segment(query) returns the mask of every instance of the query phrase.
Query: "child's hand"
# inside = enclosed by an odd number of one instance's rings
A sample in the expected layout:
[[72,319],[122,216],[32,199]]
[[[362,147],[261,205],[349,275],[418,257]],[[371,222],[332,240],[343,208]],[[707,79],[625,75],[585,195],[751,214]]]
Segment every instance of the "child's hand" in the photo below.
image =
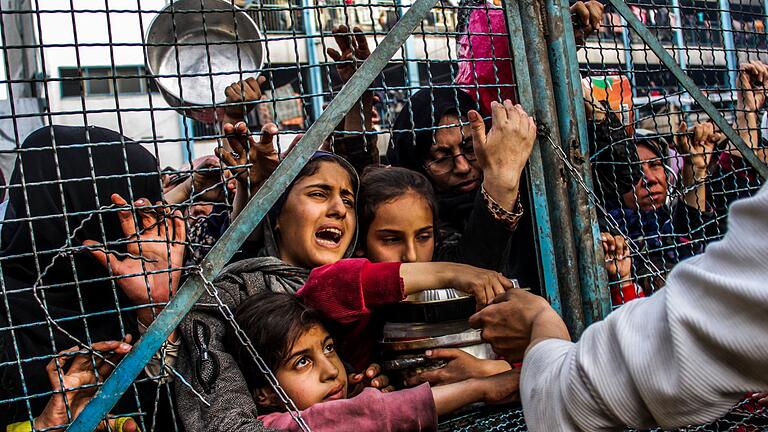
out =
[[512,370],[495,375],[478,379],[483,392],[483,402],[490,404],[498,404],[507,403],[519,400],[520,369],[510,369]]
[[226,103],[229,104],[241,103],[238,105],[230,105],[225,108],[225,117],[221,119],[221,123],[235,123],[244,119],[245,114],[253,108],[253,102],[260,100],[262,97],[261,85],[265,83],[266,79],[263,75],[256,78],[249,78],[232,84],[225,88]]
[[[478,378],[493,375],[510,369],[509,363],[498,360],[488,360],[480,359],[459,349],[453,348],[439,349],[428,350],[425,354],[428,359],[440,359],[449,361],[446,366],[438,369],[426,371],[418,374],[407,377],[406,382],[409,386],[414,386],[428,381],[432,385],[441,385],[453,383],[465,380],[471,378]],[[499,367],[502,362],[505,367],[499,370]]]
[[[129,334],[123,341],[109,341],[97,342],[92,345],[92,349],[101,353],[103,357],[92,356],[86,351],[81,351],[77,346],[61,352],[47,365],[46,369],[53,391],[52,395],[42,413],[34,421],[34,430],[60,427],[64,427],[76,418],[93,396],[98,388],[94,384],[103,382],[123,356],[131,350],[131,338]],[[130,419],[122,425],[122,431],[134,431],[138,430],[135,422]],[[116,430],[117,419],[110,419],[109,430]],[[96,430],[107,430],[107,426],[102,422]]]
[[383,392],[395,391],[394,387],[390,385],[390,381],[387,375],[382,374],[380,365],[373,363],[362,373],[350,375],[348,381],[348,385],[354,390],[350,393],[352,398],[353,397],[363,391],[366,387],[370,387],[378,389]]
[[244,122],[239,122],[234,125],[227,123],[223,127],[227,143],[232,151],[228,151],[222,147],[214,150],[217,156],[228,165],[239,183],[247,191],[249,186],[252,194],[262,185],[277,167],[279,163],[279,158],[273,142],[279,130],[275,124],[269,123],[262,128],[259,143],[255,140],[253,136],[249,136],[248,128]]
[[344,24],[333,29],[333,34],[336,42],[341,52],[331,48],[327,48],[326,53],[333,59],[336,64],[337,71],[343,83],[348,82],[356,71],[359,65],[363,61],[369,57],[370,53],[366,37],[363,33],[361,28],[357,27],[353,28],[354,38],[349,33],[349,28]]
[[492,271],[461,264],[451,264],[451,272],[449,283],[445,286],[451,286],[455,289],[474,295],[476,299],[478,306],[483,306],[491,303],[495,297],[514,287],[512,281],[500,273]]

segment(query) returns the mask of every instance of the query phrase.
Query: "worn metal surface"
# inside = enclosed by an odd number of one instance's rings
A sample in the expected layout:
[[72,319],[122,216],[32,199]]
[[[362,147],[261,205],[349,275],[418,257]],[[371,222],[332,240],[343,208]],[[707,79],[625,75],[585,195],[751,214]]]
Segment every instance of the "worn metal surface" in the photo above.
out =
[[[584,107],[576,46],[568,1],[544,0],[547,14],[545,24],[549,28],[548,47],[549,60],[552,71],[552,81],[560,134],[560,140],[564,150],[570,157],[570,162],[579,169],[579,173],[585,184],[594,190],[588,156],[589,152],[586,115]],[[602,250],[596,212],[594,206],[590,205],[587,193],[576,181],[569,181],[567,185],[571,207],[575,246],[578,252],[577,257],[581,296],[584,310],[585,326],[606,317],[611,308],[607,276],[605,272],[594,263],[602,261]]]
[[743,157],[763,179],[768,179],[768,165],[762,163],[755,153],[743,140],[738,133],[720,113],[712,103],[688,76],[645,25],[641,23],[626,4],[621,0],[608,0],[618,13],[622,15],[629,25],[658,57],[660,61],[664,64],[679,82],[680,84],[701,107],[715,124],[741,153]]
[[[417,25],[435,4],[437,0],[417,0],[398,22],[326,109],[309,129],[293,150],[262,187],[208,254],[202,264],[201,275],[211,281],[220,270],[231,258],[313,154],[319,145],[333,130],[358,100]],[[192,276],[184,284],[134,347],[113,372],[92,400],[67,430],[81,432],[92,431],[112,408],[120,397],[136,378],[144,366],[158,349],[205,290],[204,282],[200,276]]]
[[[567,175],[564,170],[563,162],[558,158],[553,148],[541,139],[538,148],[542,162],[544,183],[546,188],[551,225],[551,240],[559,245],[554,250],[556,268],[560,293],[562,315],[572,335],[578,336],[584,329],[584,320],[581,297],[579,289],[580,280],[578,272],[577,251],[571,219],[571,211],[567,189]],[[529,24],[522,27],[530,84],[533,109],[540,132],[549,135],[556,145],[560,145],[560,138],[557,113],[552,88],[552,83],[546,43],[540,21],[535,25]],[[539,17],[540,3],[529,0],[523,0],[518,3],[520,17]]]
[[[540,267],[540,278],[545,296],[552,306],[558,313],[563,314],[558,277],[552,227],[548,206],[544,169],[541,152],[542,143],[537,141],[528,162],[528,171],[530,182],[530,192],[537,244]],[[525,41],[522,34],[522,24],[517,1],[507,0],[504,4],[507,28],[509,36],[518,95],[521,104],[527,113],[534,112],[533,97],[530,76],[526,57],[521,54],[526,52]]]

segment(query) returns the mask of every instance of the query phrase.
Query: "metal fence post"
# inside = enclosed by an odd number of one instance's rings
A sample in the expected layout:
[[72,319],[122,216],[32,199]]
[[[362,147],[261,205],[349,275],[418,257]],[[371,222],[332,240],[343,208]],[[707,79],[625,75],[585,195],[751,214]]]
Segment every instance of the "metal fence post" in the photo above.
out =
[[558,117],[552,89],[553,85],[551,77],[546,41],[543,34],[543,23],[538,3],[533,0],[519,0],[518,5],[521,17],[530,17],[534,21],[522,27],[530,76],[534,110],[537,123],[548,138],[540,139],[539,149],[545,171],[544,177],[547,193],[553,239],[559,246],[555,251],[558,279],[564,319],[574,337],[579,336],[585,327],[580,288],[580,283],[577,248],[574,242],[574,233],[571,218],[572,212],[567,189],[568,185],[564,164],[549,141],[551,139],[555,146],[561,146]]
[[323,110],[323,106],[324,100],[323,96],[322,77],[317,57],[317,38],[323,36],[318,34],[315,18],[313,15],[313,0],[302,0],[303,17],[307,55],[309,82],[309,90],[311,95],[312,112],[312,120],[317,119]]
[[738,63],[735,46],[729,0],[719,0],[718,3],[720,11],[721,27],[721,31],[723,38],[724,49],[725,55],[729,89],[737,89]]
[[409,10],[386,36],[329,105],[309,128],[305,134],[231,225],[202,261],[200,275],[193,275],[187,280],[135,345],[106,380],[93,399],[66,430],[77,432],[88,432],[93,431],[136,378],[146,364],[206,289],[203,278],[212,280],[237,251],[316,150],[318,146],[334,129],[349,110],[353,107],[426,14],[430,12],[437,0],[416,0]]
[[[552,72],[552,80],[559,125],[561,145],[586,185],[593,189],[591,178],[586,114],[583,100],[576,45],[568,1],[545,0],[547,14],[545,22],[548,30],[549,60]],[[586,191],[575,181],[568,181],[568,190],[571,206],[575,246],[578,252],[577,258],[585,325],[588,325],[605,317],[611,309],[607,275],[596,263],[600,262],[603,255],[595,207],[591,205]]]
[[[541,147],[549,144],[540,141],[529,158],[528,171],[530,181],[531,209],[536,232],[537,250],[540,262],[540,277],[544,294],[551,305],[559,314],[563,316],[563,309],[561,300],[557,269],[557,261],[554,244],[552,224],[550,217],[542,158]],[[527,113],[534,112],[533,94],[526,56],[514,53],[523,53],[527,50],[522,33],[522,24],[518,4],[512,0],[504,1],[505,15],[511,50],[518,95],[521,104]]]

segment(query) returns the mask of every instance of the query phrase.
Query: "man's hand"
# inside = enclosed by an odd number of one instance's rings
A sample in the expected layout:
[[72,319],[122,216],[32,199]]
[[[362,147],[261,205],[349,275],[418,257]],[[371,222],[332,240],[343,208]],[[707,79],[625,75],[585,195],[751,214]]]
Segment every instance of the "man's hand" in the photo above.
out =
[[504,361],[480,359],[457,348],[449,348],[445,349],[435,349],[426,351],[426,357],[433,360],[444,360],[448,361],[446,366],[438,369],[426,371],[407,377],[406,382],[409,386],[413,386],[428,382],[432,385],[443,385],[463,381],[470,378],[479,378],[493,375],[510,370],[510,365]]
[[240,122],[235,125],[229,124],[224,124],[223,129],[230,152],[225,148],[216,148],[215,153],[225,164],[229,166],[243,191],[250,191],[253,195],[274,171],[279,163],[279,158],[273,142],[278,132],[277,126],[270,122],[262,127],[260,139],[258,142],[251,136],[245,123]]
[[493,303],[470,317],[469,323],[472,328],[482,328],[482,339],[491,344],[495,352],[509,362],[517,362],[522,360],[525,352],[531,344],[547,338],[555,338],[570,340],[569,333],[562,320],[543,298],[519,289],[512,289],[496,298]]
[[[82,351],[77,346],[59,353],[45,368],[52,387],[53,393],[42,413],[34,421],[34,430],[53,428],[61,430],[77,417],[99,388],[93,385],[103,382],[123,356],[131,349],[131,338],[129,334],[123,341],[109,341],[97,342],[92,345],[92,349],[101,354],[101,357],[94,355],[93,359],[88,351]],[[122,425],[122,430],[126,432],[139,430],[134,420],[130,419]],[[109,419],[109,430],[116,430],[117,419]],[[108,430],[107,426],[103,421],[96,430]]]
[[506,210],[511,211],[516,201],[521,175],[531,153],[536,136],[536,126],[533,118],[527,115],[520,105],[513,105],[511,101],[505,100],[503,104],[496,102],[491,102],[492,116],[492,126],[489,132],[485,133],[485,125],[481,116],[478,112],[473,110],[468,113],[475,152],[479,164],[483,171],[484,181],[483,185],[487,193]]
[[246,114],[254,107],[253,102],[260,100],[262,96],[261,86],[266,82],[266,78],[262,75],[257,78],[249,78],[232,84],[225,88],[226,103],[235,105],[230,105],[225,108],[225,118],[221,119],[221,123],[236,123],[243,120]]
[[603,16],[604,6],[596,0],[584,2],[578,1],[571,6],[570,11],[573,22],[574,37],[577,45],[583,45],[586,39],[595,32],[599,30]]
[[[136,218],[140,226],[138,231],[134,221],[134,216],[131,210],[121,210],[117,212],[124,235],[131,241],[127,246],[127,255],[123,258],[118,258],[116,253],[92,240],[84,240],[83,245],[88,247],[88,252],[115,276],[136,275],[117,279],[116,283],[134,304],[163,303],[168,301],[179,285],[185,250],[186,230],[182,214],[177,210],[171,213],[169,209],[149,209],[151,205],[148,200],[141,198],[133,203],[137,211]],[[154,319],[150,309],[139,309],[136,314],[146,326]],[[114,205],[122,207],[129,205],[119,194],[112,194],[111,198]],[[159,201],[156,206],[163,205]]]
[[375,388],[385,393],[390,392],[395,390],[392,385],[391,387],[389,377],[381,373],[381,366],[373,362],[363,373],[349,375],[348,386],[353,389],[350,393],[350,398],[362,392],[367,387]]
[[344,24],[334,28],[332,32],[335,40],[340,52],[333,48],[327,48],[326,53],[333,59],[336,64],[337,71],[343,83],[347,83],[362,62],[368,58],[371,53],[366,38],[361,28],[357,27],[353,28],[354,38],[349,33],[349,28]]

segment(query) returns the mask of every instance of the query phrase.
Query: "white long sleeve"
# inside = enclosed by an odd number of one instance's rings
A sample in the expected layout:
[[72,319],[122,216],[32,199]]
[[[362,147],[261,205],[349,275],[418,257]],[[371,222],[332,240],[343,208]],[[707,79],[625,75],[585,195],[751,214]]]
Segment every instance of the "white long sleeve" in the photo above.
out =
[[642,428],[657,425],[667,428],[708,422],[722,416],[747,392],[768,390],[768,187],[763,187],[754,197],[734,203],[729,218],[729,230],[724,239],[710,245],[705,253],[682,262],[668,275],[666,287],[649,298],[630,301],[604,320],[589,327],[577,344],[556,339],[544,341],[530,349],[524,361],[521,380],[521,395],[526,422],[530,431],[613,430],[625,425]]

